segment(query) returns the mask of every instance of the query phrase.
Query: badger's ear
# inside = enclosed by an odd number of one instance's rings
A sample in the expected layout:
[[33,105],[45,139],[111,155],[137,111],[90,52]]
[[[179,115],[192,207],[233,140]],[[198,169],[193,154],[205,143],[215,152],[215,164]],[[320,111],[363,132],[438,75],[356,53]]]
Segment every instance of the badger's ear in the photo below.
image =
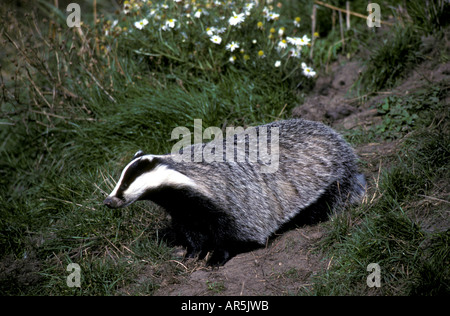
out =
[[135,159],[144,155],[144,152],[141,150],[140,150],[136,152],[133,158],[134,159]]

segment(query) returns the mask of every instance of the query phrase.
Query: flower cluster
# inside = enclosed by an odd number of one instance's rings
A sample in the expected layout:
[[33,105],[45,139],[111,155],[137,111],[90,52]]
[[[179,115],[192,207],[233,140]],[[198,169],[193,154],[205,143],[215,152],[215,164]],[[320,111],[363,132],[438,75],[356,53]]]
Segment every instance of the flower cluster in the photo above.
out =
[[[299,36],[301,18],[287,19],[280,15],[278,9],[283,4],[279,3],[275,8],[271,5],[272,1],[263,2],[255,0],[153,0],[130,0],[124,2],[122,14],[126,16],[122,21],[128,21],[128,25],[123,26],[122,30],[127,29],[126,35],[130,34],[139,38],[150,37],[153,44],[156,39],[162,42],[157,54],[151,46],[143,47],[138,50],[152,56],[162,53],[165,57],[181,60],[189,59],[190,64],[197,63],[200,67],[230,64],[245,66],[257,66],[266,63],[285,72],[293,73],[292,69],[299,69],[307,77],[313,77],[317,74],[313,69],[300,60],[310,48],[311,39],[307,35]],[[113,29],[121,28],[115,20],[111,25],[111,29],[105,30],[108,35],[116,34]],[[201,60],[202,56],[208,61]]]

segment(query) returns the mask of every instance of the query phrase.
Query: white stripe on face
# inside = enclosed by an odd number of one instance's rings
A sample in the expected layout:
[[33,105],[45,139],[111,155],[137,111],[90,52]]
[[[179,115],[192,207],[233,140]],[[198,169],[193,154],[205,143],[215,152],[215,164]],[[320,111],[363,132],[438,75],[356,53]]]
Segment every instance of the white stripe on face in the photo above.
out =
[[115,187],[109,196],[116,196],[119,189],[122,184],[124,177],[128,170],[131,165],[137,161],[145,157],[147,159],[150,161],[154,158],[150,155],[146,155],[149,157],[144,156],[134,159],[124,168],[118,181],[117,182]]
[[181,173],[172,169],[171,169],[164,165],[159,165],[149,172],[144,173],[133,181],[129,187],[124,191],[123,196],[127,202],[130,201],[135,201],[139,199],[144,193],[150,190],[165,186],[176,187],[196,187],[196,184],[193,180]]
[[[125,177],[130,178],[127,172],[137,172],[136,169],[131,171],[130,166],[138,162],[142,159],[148,160],[148,162],[152,162],[154,158],[159,156],[147,155],[139,157],[131,161],[124,169],[119,180],[110,195],[110,197],[117,196],[119,189],[120,191],[120,198],[125,201],[126,205],[128,205],[139,199],[146,191],[163,186],[182,187],[198,187],[192,179],[177,171],[169,168],[166,165],[158,163],[148,171],[143,170],[143,173],[139,175],[130,183],[126,189],[123,188],[123,182]],[[135,165],[131,168],[137,168]]]

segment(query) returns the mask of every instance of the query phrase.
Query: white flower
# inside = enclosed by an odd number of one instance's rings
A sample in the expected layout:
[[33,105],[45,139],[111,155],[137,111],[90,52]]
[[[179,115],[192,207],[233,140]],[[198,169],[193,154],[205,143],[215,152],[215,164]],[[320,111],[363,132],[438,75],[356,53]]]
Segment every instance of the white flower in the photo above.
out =
[[169,28],[174,28],[175,26],[175,22],[178,20],[174,19],[168,19],[170,20],[166,20],[165,25],[166,29]]
[[287,42],[288,42],[293,45],[298,46],[300,46],[301,38],[297,37],[286,37]]
[[267,20],[269,21],[273,20],[277,20],[279,18],[280,14],[273,12],[268,12],[267,15]]
[[207,27],[206,30],[207,35],[209,36],[213,36],[215,32],[216,34],[218,30],[216,27]]
[[247,12],[248,11],[250,10],[254,7],[255,3],[251,2],[247,4],[244,6],[244,8]]
[[281,66],[281,61],[277,60],[274,65],[274,66],[278,68],[279,67]]
[[232,42],[226,45],[226,49],[232,52],[236,49],[239,48],[239,43],[232,41]]
[[217,35],[212,35],[214,36],[211,36],[210,40],[214,43],[220,45],[220,44],[222,40],[222,38],[221,37]]
[[277,46],[277,50],[280,51],[286,48],[287,48],[287,41],[284,39],[280,41]]
[[221,34],[225,32],[226,30],[226,28],[224,27],[219,29],[216,27],[207,27],[206,30],[207,35],[209,36],[213,36],[215,34]]
[[294,45],[297,46],[304,46],[308,44],[309,44],[310,40],[307,36],[308,35],[304,35],[302,38],[298,37],[287,37],[286,39],[289,43]]
[[234,63],[236,59],[236,55],[235,57],[234,55],[230,57],[229,60],[230,63]]
[[183,0],[174,0],[174,2],[178,3],[182,1]]
[[245,13],[236,14],[234,11],[232,17],[230,17],[228,21],[231,26],[237,25],[243,22],[244,22],[245,18]]
[[244,7],[244,11],[247,16],[248,16],[252,13],[250,12],[255,4],[252,2],[247,4]]
[[303,38],[300,39],[300,44],[298,45],[303,46],[309,44],[310,40],[307,36],[308,35],[304,35]]
[[303,72],[303,74],[307,77],[313,77],[317,74],[316,73],[312,68],[307,66],[303,61],[301,65],[302,66]]
[[208,12],[200,8],[201,9],[199,9],[195,12],[194,17],[199,18],[203,15],[201,14],[208,15]]
[[144,26],[148,24],[150,22],[146,19],[143,19],[143,20],[135,22],[134,25],[136,28],[140,30],[144,28]]
[[123,12],[124,14],[128,14],[132,8],[132,7],[129,2],[130,1],[125,1],[124,3]]
[[300,58],[301,56],[301,46],[296,46],[295,48],[291,48],[289,51],[291,55],[289,56],[296,58]]

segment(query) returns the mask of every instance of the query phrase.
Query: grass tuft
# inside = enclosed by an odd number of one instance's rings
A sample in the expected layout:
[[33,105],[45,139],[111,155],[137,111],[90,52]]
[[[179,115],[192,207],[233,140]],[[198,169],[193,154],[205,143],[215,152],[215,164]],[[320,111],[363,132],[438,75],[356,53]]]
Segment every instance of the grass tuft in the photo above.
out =
[[421,39],[419,34],[414,27],[410,26],[404,27],[396,27],[393,31],[393,35],[388,37],[384,38],[380,46],[368,46],[371,51],[370,57],[367,63],[367,68],[363,73],[360,80],[363,86],[369,91],[379,91],[386,88],[392,88],[400,78],[402,78],[407,71],[412,68],[412,65],[421,61],[421,57],[419,51],[421,44]]

